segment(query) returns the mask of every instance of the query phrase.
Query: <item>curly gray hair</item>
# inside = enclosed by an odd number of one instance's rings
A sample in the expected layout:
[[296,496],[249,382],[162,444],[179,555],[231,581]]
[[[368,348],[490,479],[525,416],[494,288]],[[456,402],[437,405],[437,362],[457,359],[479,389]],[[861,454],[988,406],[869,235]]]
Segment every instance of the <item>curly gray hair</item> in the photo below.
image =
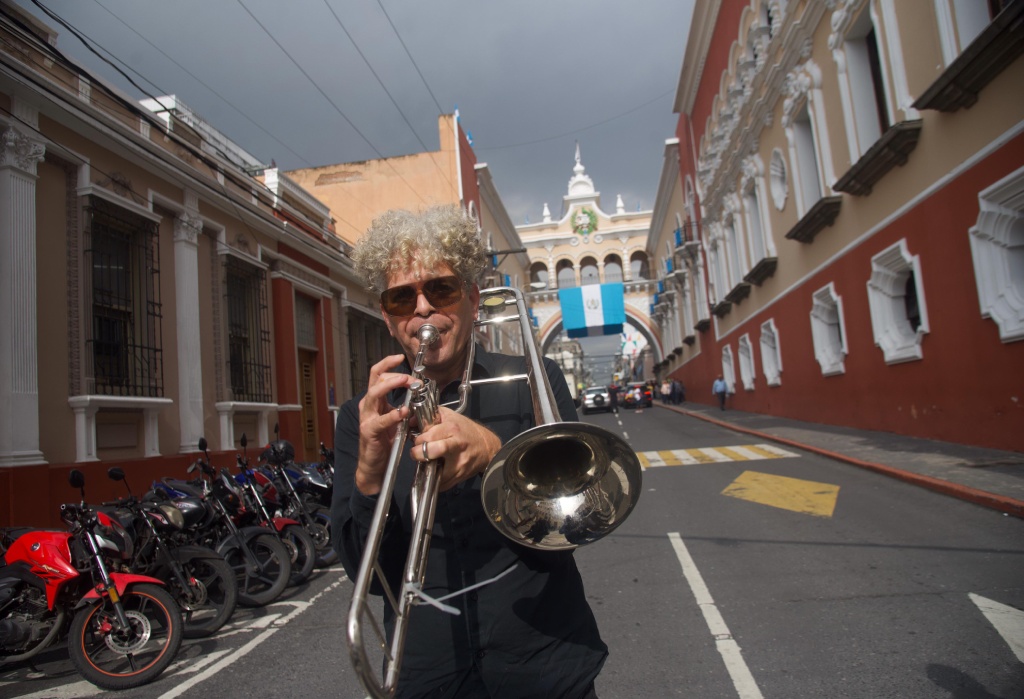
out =
[[356,268],[373,293],[379,294],[387,288],[388,277],[395,271],[414,263],[425,269],[435,268],[442,263],[450,267],[456,276],[466,284],[476,283],[486,265],[486,254],[477,232],[476,225],[458,205],[443,205],[429,208],[420,214],[398,209],[389,210],[373,221],[366,234],[357,241],[353,255]]

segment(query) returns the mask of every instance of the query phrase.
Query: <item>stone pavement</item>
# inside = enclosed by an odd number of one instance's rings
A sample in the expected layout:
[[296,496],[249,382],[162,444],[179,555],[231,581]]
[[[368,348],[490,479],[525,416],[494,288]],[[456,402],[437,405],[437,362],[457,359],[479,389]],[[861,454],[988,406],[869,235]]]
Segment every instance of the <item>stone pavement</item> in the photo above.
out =
[[685,402],[679,406],[666,406],[656,402],[657,407],[672,410],[738,431],[819,454],[1012,515],[1024,518],[1024,453],[991,449],[904,436],[896,434],[805,422],[769,415],[727,409],[723,411],[716,406]]

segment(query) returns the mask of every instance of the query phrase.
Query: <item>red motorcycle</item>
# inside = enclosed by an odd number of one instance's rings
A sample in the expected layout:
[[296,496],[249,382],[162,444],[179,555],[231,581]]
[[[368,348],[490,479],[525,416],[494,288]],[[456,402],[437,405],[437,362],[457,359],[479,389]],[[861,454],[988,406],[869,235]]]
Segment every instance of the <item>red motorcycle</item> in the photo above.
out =
[[84,504],[84,476],[73,469],[68,482],[82,491],[83,503],[61,505],[61,516],[71,531],[26,531],[10,543],[0,564],[0,665],[31,659],[66,635],[71,662],[88,681],[106,690],[122,690],[146,684],[161,674],[174,659],[183,638],[183,619],[175,602],[159,580],[147,576],[110,572],[104,562],[104,553],[131,560],[131,538],[115,519]]

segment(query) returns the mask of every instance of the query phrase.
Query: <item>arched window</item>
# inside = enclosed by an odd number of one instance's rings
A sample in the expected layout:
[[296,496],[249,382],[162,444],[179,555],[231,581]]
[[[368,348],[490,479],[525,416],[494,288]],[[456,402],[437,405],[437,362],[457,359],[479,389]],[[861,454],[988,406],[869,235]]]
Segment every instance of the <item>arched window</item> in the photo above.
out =
[[644,251],[638,251],[631,254],[630,265],[632,278],[635,280],[641,279],[646,280],[650,278],[648,257]]
[[599,273],[596,259],[589,256],[583,258],[580,263],[580,267],[581,285],[596,284],[600,283]]
[[534,262],[530,268],[530,278],[531,286],[536,289],[542,289],[548,287],[549,275],[546,264],[542,262]]
[[556,264],[558,288],[568,288],[577,286],[576,274],[572,261],[563,259]]
[[606,283],[619,282],[623,282],[623,271],[621,259],[618,255],[609,255],[605,258],[604,265],[604,278]]

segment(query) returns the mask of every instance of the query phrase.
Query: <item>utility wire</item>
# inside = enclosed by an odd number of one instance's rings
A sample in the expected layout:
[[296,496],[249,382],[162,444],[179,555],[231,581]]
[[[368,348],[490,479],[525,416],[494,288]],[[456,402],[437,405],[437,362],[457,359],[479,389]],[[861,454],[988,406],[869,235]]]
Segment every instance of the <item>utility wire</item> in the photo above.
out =
[[389,164],[397,175],[424,204],[429,204],[423,197],[404,177],[362,132],[358,128],[350,119],[273,35],[269,30],[245,5],[242,0],[235,0],[274,43],[289,59],[295,66],[334,109],[378,156],[383,161]]
[[[253,119],[244,111],[236,106],[224,97],[222,93],[213,88],[181,64],[116,14],[108,8],[99,0],[94,0],[94,2],[171,62],[189,76],[225,103],[241,116],[279,144],[306,165],[312,166],[312,164],[279,139],[271,132]],[[122,61],[118,60],[130,70],[149,82],[160,90],[164,95],[169,93],[160,88]],[[104,48],[112,56],[113,54]]]
[[491,151],[507,149],[537,144],[549,141],[555,140],[587,131],[638,111],[651,104],[673,93],[676,90],[673,88],[639,105],[628,110],[593,124],[556,135],[534,140],[497,146],[485,147],[480,147],[479,150],[484,151]]
[[[327,0],[323,0],[324,4],[334,17],[339,26],[345,34],[391,102],[413,134],[425,153],[429,152],[429,148],[420,137],[408,118],[360,48],[351,34]],[[451,180],[432,156],[431,160],[435,165],[438,171],[448,184],[452,186]]]
[[445,113],[444,112],[428,83],[420,70],[419,66],[406,45],[390,17],[380,0],[376,0],[382,12],[387,19],[395,35],[405,51],[407,56],[412,63],[420,78],[434,102],[439,114]]

